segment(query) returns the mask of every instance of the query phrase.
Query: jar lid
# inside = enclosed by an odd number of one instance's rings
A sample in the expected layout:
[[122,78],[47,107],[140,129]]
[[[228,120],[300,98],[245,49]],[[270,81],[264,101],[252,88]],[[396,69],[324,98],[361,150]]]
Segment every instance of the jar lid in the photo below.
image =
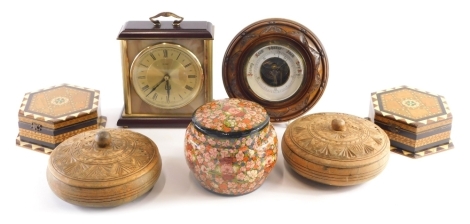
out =
[[206,103],[197,109],[193,114],[192,121],[196,129],[206,134],[221,137],[232,137],[237,138],[246,136],[258,131],[265,127],[269,122],[270,118],[265,109],[257,103],[243,99],[233,98],[218,100]]
[[389,150],[389,139],[385,132],[376,125],[368,120],[352,115],[340,113],[318,113],[302,117],[290,124],[286,130],[285,136],[292,141],[287,141],[290,149],[300,156],[309,161],[314,162],[329,160],[341,161],[336,165],[340,167],[345,165],[342,161],[350,161],[365,160],[380,154],[385,150]]
[[153,141],[147,137],[139,133],[123,129],[99,129],[81,133],[70,138],[61,143],[51,154],[48,168],[48,172],[54,176],[54,179],[66,184],[75,188],[90,188],[94,189],[105,188],[122,185],[142,177],[148,172],[154,172],[153,176],[148,180],[144,181],[155,182],[161,170],[161,159],[157,147]]

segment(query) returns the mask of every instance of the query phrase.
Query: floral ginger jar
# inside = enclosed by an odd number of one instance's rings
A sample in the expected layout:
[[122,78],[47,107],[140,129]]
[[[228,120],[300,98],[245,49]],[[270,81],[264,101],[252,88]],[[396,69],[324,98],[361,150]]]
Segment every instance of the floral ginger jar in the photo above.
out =
[[194,112],[191,123],[187,126],[185,137],[185,155],[188,166],[202,186],[212,192],[225,195],[242,195],[252,192],[261,186],[274,166],[277,160],[278,139],[274,128],[270,122],[269,116],[264,108],[258,104],[247,100],[232,98],[209,102],[203,105]]

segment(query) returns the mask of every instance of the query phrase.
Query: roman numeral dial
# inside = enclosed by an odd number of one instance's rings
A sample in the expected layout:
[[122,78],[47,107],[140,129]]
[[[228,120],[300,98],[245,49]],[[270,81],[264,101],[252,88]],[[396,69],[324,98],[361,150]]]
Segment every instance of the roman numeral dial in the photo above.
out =
[[146,103],[154,107],[164,109],[174,109],[184,107],[193,101],[197,96],[202,87],[203,79],[203,70],[197,57],[191,51],[180,45],[165,43],[160,43],[146,48],[139,53],[135,58],[131,66],[130,73],[131,82],[134,90],[141,99]]

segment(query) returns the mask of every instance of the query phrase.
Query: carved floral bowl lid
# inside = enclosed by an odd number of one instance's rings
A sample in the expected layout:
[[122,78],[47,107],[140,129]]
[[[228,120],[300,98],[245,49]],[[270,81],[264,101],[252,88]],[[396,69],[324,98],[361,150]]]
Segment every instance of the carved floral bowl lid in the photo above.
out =
[[235,98],[227,98],[229,99],[216,100],[205,104],[198,108],[193,114],[192,121],[196,129],[206,134],[222,137],[242,137],[258,131],[267,126],[270,119],[265,109],[257,103],[247,100]]
[[107,207],[116,206],[134,199],[151,189],[160,175],[162,163],[158,148],[152,140],[139,133],[124,129],[100,129],[83,132],[64,141],[51,153],[47,171],[47,177],[49,185],[56,195],[68,202],[79,205],[90,207]]
[[332,185],[337,185],[341,186],[358,184],[374,177],[383,170],[388,160],[390,148],[390,141],[388,137],[382,129],[370,121],[353,115],[338,113],[317,113],[302,117],[296,120],[289,125],[284,133],[282,147],[283,153],[286,160],[298,173],[310,179]]

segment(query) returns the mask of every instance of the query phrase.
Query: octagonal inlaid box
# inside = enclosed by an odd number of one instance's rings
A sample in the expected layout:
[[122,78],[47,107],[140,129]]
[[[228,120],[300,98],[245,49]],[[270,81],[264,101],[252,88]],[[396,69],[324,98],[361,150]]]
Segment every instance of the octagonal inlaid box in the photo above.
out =
[[54,86],[25,94],[18,113],[19,139],[17,139],[17,145],[23,146],[29,143],[38,147],[45,147],[48,149],[53,149],[66,139],[80,133],[90,130],[98,129],[105,119],[105,117],[100,116],[99,101],[100,91],[82,87],[66,84]]
[[410,157],[416,158],[453,148],[453,144],[450,138],[452,123],[452,114],[446,101],[443,96],[413,88],[406,86],[402,86],[371,93],[371,104],[369,118],[376,124],[384,130],[389,137],[392,150]]

